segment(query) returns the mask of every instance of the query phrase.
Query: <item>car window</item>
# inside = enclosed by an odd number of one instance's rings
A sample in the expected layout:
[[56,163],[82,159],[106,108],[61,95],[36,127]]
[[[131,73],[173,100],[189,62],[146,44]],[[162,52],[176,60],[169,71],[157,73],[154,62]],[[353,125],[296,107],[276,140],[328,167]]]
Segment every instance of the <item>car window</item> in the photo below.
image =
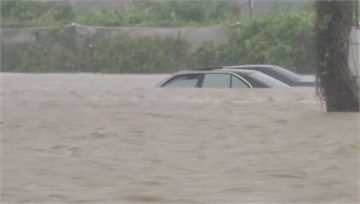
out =
[[268,68],[265,68],[261,70],[258,70],[265,74],[278,80],[283,82],[287,84],[291,84],[292,79],[287,77],[282,74],[284,73],[280,73],[275,71]]
[[185,75],[177,76],[171,79],[167,82],[166,83],[163,87],[168,87],[185,88],[195,88],[197,85],[201,77],[201,75],[197,74],[187,74]]
[[289,85],[294,84],[292,83],[301,80],[301,78],[299,75],[284,68],[276,66],[271,66],[273,67],[245,67],[241,69],[245,69],[259,71],[280,81]]
[[293,72],[281,67],[279,67],[275,66],[277,67],[265,68],[261,69],[260,71],[268,75],[285,83],[289,85],[292,85],[293,83],[298,81],[301,80],[301,76]]
[[301,80],[302,78],[301,76],[296,73],[293,72],[289,70],[282,67],[274,67],[274,71],[275,70],[280,73],[287,78],[291,80],[296,82],[297,81]]
[[205,88],[230,88],[230,79],[231,75],[229,74],[223,73],[217,74],[219,73],[212,73],[210,74],[205,74],[202,87]]
[[257,80],[271,88],[280,88],[289,87],[288,85],[274,78],[260,72],[256,72],[249,74],[249,76]]
[[237,77],[233,75],[231,77],[231,88],[249,88],[247,84],[243,81],[241,80]]

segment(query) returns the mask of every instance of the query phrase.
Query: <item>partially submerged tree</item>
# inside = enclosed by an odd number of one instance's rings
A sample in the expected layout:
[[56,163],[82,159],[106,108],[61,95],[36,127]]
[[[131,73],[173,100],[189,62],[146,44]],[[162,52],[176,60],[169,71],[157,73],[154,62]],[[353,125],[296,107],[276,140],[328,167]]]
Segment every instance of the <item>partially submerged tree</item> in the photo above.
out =
[[315,35],[317,50],[317,70],[316,79],[318,83],[317,88],[317,93],[326,103],[327,112],[340,112],[359,111],[359,91],[357,83],[354,82],[348,62],[349,50],[349,37],[351,30],[351,26],[354,25],[354,12],[358,12],[356,8],[356,1],[327,1],[317,0],[315,3],[316,12],[317,14],[315,30],[316,35]]

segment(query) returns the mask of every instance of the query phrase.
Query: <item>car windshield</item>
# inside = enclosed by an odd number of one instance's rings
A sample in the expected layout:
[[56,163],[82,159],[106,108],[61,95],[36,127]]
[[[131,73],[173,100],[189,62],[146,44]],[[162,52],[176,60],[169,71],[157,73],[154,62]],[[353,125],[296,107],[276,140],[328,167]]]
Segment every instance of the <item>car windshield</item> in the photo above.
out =
[[255,72],[250,74],[249,75],[249,76],[261,82],[271,88],[280,88],[289,87],[288,85],[274,78],[264,74],[260,72]]

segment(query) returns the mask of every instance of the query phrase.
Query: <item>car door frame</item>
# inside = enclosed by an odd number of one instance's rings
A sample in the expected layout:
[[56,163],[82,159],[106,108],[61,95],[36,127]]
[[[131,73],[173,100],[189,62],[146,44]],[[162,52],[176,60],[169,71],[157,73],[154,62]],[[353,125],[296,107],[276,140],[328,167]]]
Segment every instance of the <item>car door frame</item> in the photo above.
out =
[[[231,72],[230,74],[235,77],[239,79],[239,80],[243,82],[251,89],[253,88],[252,84],[246,80],[246,79],[239,75],[235,73],[233,73]],[[231,86],[230,89],[232,89],[232,78],[230,78],[231,82]]]

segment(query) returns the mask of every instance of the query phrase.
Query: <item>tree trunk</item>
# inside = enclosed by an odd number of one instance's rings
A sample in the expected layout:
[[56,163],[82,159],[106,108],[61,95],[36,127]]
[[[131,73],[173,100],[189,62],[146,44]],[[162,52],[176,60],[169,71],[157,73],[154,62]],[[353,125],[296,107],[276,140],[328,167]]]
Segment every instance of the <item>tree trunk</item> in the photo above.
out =
[[349,48],[349,37],[353,21],[354,1],[322,1],[318,0],[315,4],[317,16],[315,29],[316,33],[315,37],[317,49],[317,70],[316,79],[318,83],[317,88],[317,93],[326,103],[327,112],[340,112],[359,111],[359,94],[358,84],[353,82],[351,71],[348,64]]

